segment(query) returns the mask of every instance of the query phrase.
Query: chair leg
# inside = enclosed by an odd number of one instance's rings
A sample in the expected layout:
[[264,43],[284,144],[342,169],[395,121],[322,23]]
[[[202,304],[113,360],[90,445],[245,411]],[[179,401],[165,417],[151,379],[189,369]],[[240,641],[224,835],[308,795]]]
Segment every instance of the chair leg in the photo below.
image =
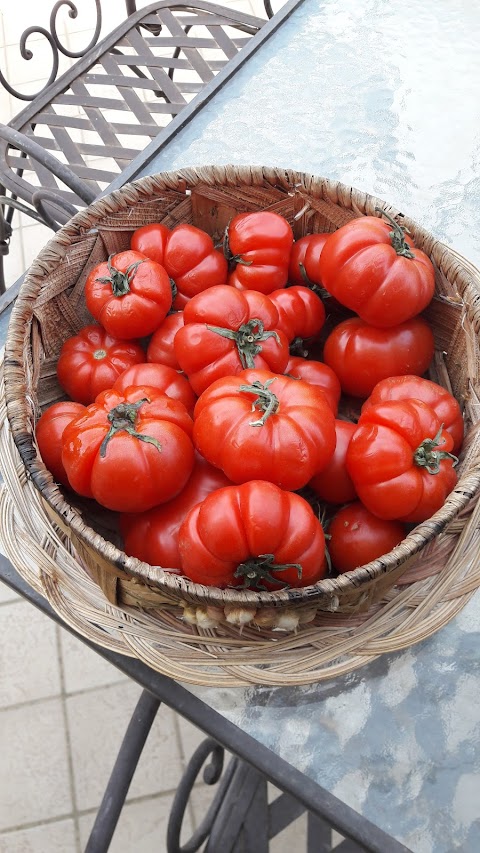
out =
[[144,746],[161,702],[146,690],[143,690],[129,723],[116,760],[85,849],[85,853],[104,853],[108,850],[134,774]]

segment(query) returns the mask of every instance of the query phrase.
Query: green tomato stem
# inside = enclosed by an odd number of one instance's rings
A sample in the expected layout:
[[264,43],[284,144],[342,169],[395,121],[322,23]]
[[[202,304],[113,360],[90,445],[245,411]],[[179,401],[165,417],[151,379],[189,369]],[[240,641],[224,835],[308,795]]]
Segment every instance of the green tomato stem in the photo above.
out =
[[385,211],[380,208],[375,208],[376,211],[381,213],[388,221],[392,225],[394,230],[389,234],[392,246],[398,255],[408,258],[414,259],[416,255],[412,252],[411,248],[405,239],[405,228],[397,223],[396,220]]
[[252,402],[252,413],[259,409],[264,413],[260,419],[250,422],[249,425],[254,427],[263,426],[268,418],[278,410],[279,405],[279,401],[275,394],[270,391],[269,387],[275,378],[269,380],[264,384],[257,380],[251,385],[243,385],[239,386],[238,391],[257,395],[256,399]]
[[138,433],[135,429],[136,420],[139,408],[145,403],[149,402],[148,398],[144,398],[136,403],[121,403],[110,411],[107,416],[111,426],[103,440],[100,447],[100,458],[106,457],[107,446],[114,435],[121,431],[126,432],[141,441],[152,444],[161,452],[162,448],[161,444],[154,437]]
[[257,318],[253,318],[238,328],[237,331],[221,327],[207,325],[207,329],[221,336],[234,341],[236,345],[241,364],[244,369],[255,367],[255,356],[259,354],[262,350],[261,343],[271,337],[275,338],[279,345],[280,341],[277,331],[265,331],[263,322]]
[[289,588],[289,584],[273,576],[270,572],[284,571],[291,568],[295,568],[300,579],[302,576],[302,565],[297,563],[281,564],[275,564],[275,558],[273,554],[263,554],[256,557],[252,557],[238,565],[234,575],[235,578],[243,578],[243,584],[239,587],[242,589],[254,587],[259,590],[267,590],[262,581],[277,584],[283,588]]
[[130,292],[130,287],[132,279],[136,272],[140,264],[147,260],[146,258],[137,261],[132,264],[123,272],[114,267],[111,262],[113,255],[110,255],[108,259],[107,264],[109,271],[109,276],[103,277],[98,277],[96,280],[106,284],[111,284],[112,292],[115,297],[120,297],[125,295]]
[[242,255],[233,255],[230,248],[229,239],[229,231],[230,221],[224,231],[223,240],[223,253],[228,263],[230,269],[234,269],[237,264],[248,266],[252,265],[253,261],[248,261],[243,258]]
[[434,438],[425,438],[414,453],[414,461],[417,466],[423,467],[431,474],[439,474],[441,461],[447,458],[451,459],[453,468],[458,464],[458,457],[448,452],[436,449],[446,441],[442,439],[443,423]]

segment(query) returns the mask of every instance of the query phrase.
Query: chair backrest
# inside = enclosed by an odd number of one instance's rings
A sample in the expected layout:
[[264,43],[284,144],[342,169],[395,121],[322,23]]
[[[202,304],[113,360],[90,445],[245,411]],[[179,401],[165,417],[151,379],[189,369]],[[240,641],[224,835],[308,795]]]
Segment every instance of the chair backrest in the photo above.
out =
[[[8,126],[34,140],[73,171],[93,195],[97,195],[163,130],[167,132],[168,125],[265,24],[264,20],[200,0],[193,5],[183,0],[162,0],[136,12],[98,44],[91,49],[12,120]],[[85,202],[56,176],[42,159],[23,153],[4,140],[0,142],[0,183],[29,203],[39,186],[53,192],[69,204],[83,206]]]

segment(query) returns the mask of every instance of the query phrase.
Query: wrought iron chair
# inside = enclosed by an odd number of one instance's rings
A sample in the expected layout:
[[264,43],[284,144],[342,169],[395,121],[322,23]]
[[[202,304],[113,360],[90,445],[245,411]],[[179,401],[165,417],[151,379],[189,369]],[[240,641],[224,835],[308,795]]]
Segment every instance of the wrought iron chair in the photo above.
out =
[[[72,17],[78,12],[71,0],[59,0],[52,9],[49,32],[42,27],[29,27],[20,38],[20,51],[24,60],[33,57],[26,43],[31,33],[42,33],[52,48],[53,66],[48,82],[41,91],[33,95],[24,95],[14,90],[0,71],[0,83],[14,96],[30,102],[8,125],[0,125],[0,294],[5,291],[2,260],[7,253],[14,208],[18,209],[56,230],[82,207],[91,203],[155,136],[163,134],[166,139],[188,120],[198,101],[213,94],[212,80],[241,50],[267,21],[201,0],[160,0],[136,12],[135,0],[125,0],[127,17],[124,22],[97,44],[101,26],[100,0],[95,0],[97,20],[94,36],[85,50],[75,52],[65,48],[57,35],[56,20],[59,7],[68,6]],[[77,60],[73,66],[56,80],[60,53]],[[270,0],[265,0],[267,19],[272,13]]]

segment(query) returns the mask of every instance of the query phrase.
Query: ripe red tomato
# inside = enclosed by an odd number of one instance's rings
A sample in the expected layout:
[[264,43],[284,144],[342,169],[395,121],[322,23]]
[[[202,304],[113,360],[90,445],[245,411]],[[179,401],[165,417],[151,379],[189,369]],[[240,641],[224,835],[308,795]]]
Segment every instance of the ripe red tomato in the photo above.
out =
[[293,245],[290,257],[289,272],[289,281],[293,284],[316,284],[321,286],[321,281],[319,267],[320,256],[327,239],[330,233],[316,233],[304,236],[295,241]]
[[231,486],[216,491],[189,512],[180,529],[179,548],[183,570],[186,576],[197,583],[222,587],[230,586],[251,587],[258,589],[280,589],[287,586],[295,587],[315,584],[325,573],[325,541],[322,526],[307,502],[292,492],[284,491],[269,482],[254,480],[239,486]]
[[162,264],[175,285],[176,291],[173,302],[173,307],[178,310],[183,308],[191,297],[212,286],[227,283],[228,265],[223,253],[215,249],[212,238],[201,229],[189,224],[179,224],[171,231],[163,225],[156,223],[142,226],[132,235],[131,247]]
[[296,356],[291,356],[285,370],[285,374],[294,378],[303,380],[320,388],[324,393],[332,411],[336,416],[341,395],[341,386],[338,378],[332,369],[325,363]]
[[335,423],[336,437],[336,445],[334,453],[326,467],[311,479],[309,485],[322,500],[332,504],[344,504],[356,499],[356,490],[346,468],[346,457],[348,446],[357,426],[353,422],[336,419]]
[[287,282],[291,249],[293,244],[293,232],[287,220],[275,212],[266,210],[239,214],[233,217],[229,224],[226,232],[225,249],[230,265],[235,264],[235,268],[228,278],[228,283],[241,290],[257,290],[266,294],[285,286]]
[[154,363],[164,364],[180,371],[180,366],[174,352],[174,341],[177,331],[184,325],[183,311],[178,311],[168,315],[153,334],[149,342],[147,349],[147,361]]
[[347,468],[356,489],[359,498],[369,510],[380,518],[401,520],[407,522],[420,522],[432,516],[443,504],[456,483],[457,477],[453,465],[455,458],[451,454],[453,443],[451,435],[445,431],[436,413],[421,400],[411,400],[387,401],[370,406],[361,415],[355,432],[350,441],[346,456]]
[[140,227],[133,233],[130,243],[130,248],[139,253],[164,266],[164,257],[168,239],[171,233],[171,229],[160,223],[151,223]]
[[193,415],[193,409],[197,398],[187,379],[172,368],[163,364],[147,363],[143,362],[127,369],[120,375],[112,387],[115,391],[124,392],[128,387],[136,385],[147,386],[155,388],[173,399],[179,400],[186,408],[189,414]]
[[92,315],[111,335],[124,340],[146,336],[152,333],[164,319],[172,304],[172,292],[168,274],[162,266],[135,251],[125,251],[112,256],[108,260],[95,266],[88,275],[85,285],[85,299],[87,308]]
[[208,461],[222,469],[232,482],[241,483],[251,479],[269,480],[282,488],[294,490],[302,488],[331,459],[335,446],[335,419],[324,394],[318,387],[264,370],[245,370],[237,376],[228,376],[213,383],[198,399],[194,413],[194,444]]
[[288,277],[288,282],[293,285],[304,285],[308,283],[304,267],[304,259],[307,248],[311,239],[312,235],[306,235],[294,241],[290,254]]
[[110,390],[104,392],[86,409],[85,413],[67,426],[63,435],[62,461],[72,488],[81,495],[94,499],[109,509],[122,512],[141,512],[175,497],[184,487],[193,469],[194,451],[191,439],[192,421],[183,404],[151,388],[132,386],[122,393]]
[[78,334],[67,339],[63,345],[57,363],[57,376],[61,386],[71,398],[77,402],[87,405],[92,402],[101,391],[111,388],[118,376],[129,367],[144,361],[145,355],[141,346],[133,341],[123,341],[109,335],[100,325],[92,324],[82,328]]
[[422,317],[416,317],[392,328],[380,329],[369,325],[359,318],[354,317],[346,320],[335,326],[325,342],[324,351],[324,361],[331,367],[338,377],[343,391],[356,397],[367,398],[380,380],[396,375],[416,374],[421,375],[426,371],[433,357],[434,351],[434,340],[432,331],[428,323]]
[[405,230],[393,219],[383,212],[389,221],[373,216],[363,216],[352,220],[330,235],[322,251],[319,264],[320,275],[324,286],[339,302],[358,314],[366,322],[380,328],[389,328],[409,320],[421,312],[430,302],[434,294],[435,281],[433,264],[425,253],[413,247],[412,241],[405,236]]
[[404,526],[400,521],[381,519],[367,510],[360,501],[356,501],[341,509],[333,516],[328,527],[328,549],[333,567],[340,573],[348,572],[379,558],[388,553],[403,540],[406,534]]
[[182,369],[187,375],[195,393],[200,394],[214,381],[225,376],[233,376],[248,367],[266,368],[276,373],[283,373],[289,358],[288,341],[284,333],[278,328],[278,310],[267,296],[258,292],[245,291],[241,292],[232,287],[220,285],[209,289],[191,299],[184,311],[184,326],[178,330],[174,342],[175,354]]
[[294,286],[273,291],[269,296],[276,306],[279,313],[279,328],[284,331],[289,341],[293,341],[296,338],[305,339],[313,337],[319,333],[325,322],[325,310],[322,301],[318,295],[308,288],[303,286]]
[[69,487],[68,477],[62,462],[62,438],[65,428],[76,418],[85,412],[85,408],[81,403],[69,401],[54,403],[40,417],[35,428],[35,435],[40,454],[45,465],[51,473],[55,481]]
[[445,430],[451,434],[453,441],[452,453],[458,453],[462,445],[464,433],[464,423],[462,413],[458,402],[446,389],[434,382],[415,375],[407,375],[403,376],[392,376],[377,383],[370,396],[362,406],[362,412],[371,405],[388,400],[398,400],[414,398],[418,399],[430,406],[436,413]]
[[143,513],[122,514],[120,521],[121,530],[124,540],[124,549],[126,553],[154,566],[180,569],[180,557],[178,549],[178,538],[180,526],[189,511],[213,492],[231,484],[223,472],[206,462],[200,454],[196,453],[193,471],[187,483],[180,493],[172,500]]

